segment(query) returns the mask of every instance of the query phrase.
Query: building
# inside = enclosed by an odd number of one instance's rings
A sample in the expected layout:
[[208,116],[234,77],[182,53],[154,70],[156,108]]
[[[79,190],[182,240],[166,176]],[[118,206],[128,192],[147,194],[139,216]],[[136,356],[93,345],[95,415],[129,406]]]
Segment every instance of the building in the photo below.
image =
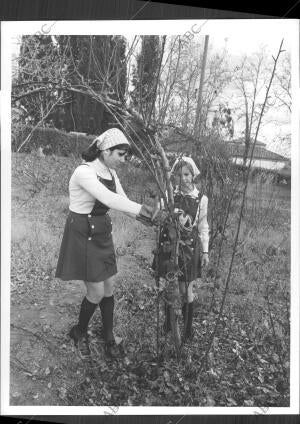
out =
[[[255,144],[251,165],[252,168],[268,170],[278,173],[283,172],[285,176],[290,176],[290,160],[283,156],[266,149],[266,144],[259,141],[258,140]],[[239,165],[243,165],[243,159],[245,148],[244,141],[243,137],[239,139],[228,142],[227,143],[229,153],[231,157],[235,164]],[[250,157],[253,145],[253,141],[251,139],[250,150],[249,148],[248,159],[245,165],[249,164]]]

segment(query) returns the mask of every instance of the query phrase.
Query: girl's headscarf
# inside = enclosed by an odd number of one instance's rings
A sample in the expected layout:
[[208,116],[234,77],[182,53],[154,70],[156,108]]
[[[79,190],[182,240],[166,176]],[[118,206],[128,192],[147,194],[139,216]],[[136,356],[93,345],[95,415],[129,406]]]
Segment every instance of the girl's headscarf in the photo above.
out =
[[187,163],[192,167],[194,176],[193,174],[194,180],[200,173],[200,172],[193,159],[189,157],[185,156],[176,159],[173,165],[171,170],[171,174],[173,173],[177,164],[177,163],[182,161]]

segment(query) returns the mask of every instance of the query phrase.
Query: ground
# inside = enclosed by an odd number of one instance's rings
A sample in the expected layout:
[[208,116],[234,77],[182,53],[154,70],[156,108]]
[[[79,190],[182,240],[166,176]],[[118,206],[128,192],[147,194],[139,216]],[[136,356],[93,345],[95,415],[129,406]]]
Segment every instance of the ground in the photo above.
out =
[[[211,266],[196,287],[195,337],[192,342],[184,347],[181,359],[177,362],[171,337],[163,335],[160,328],[163,317],[162,304],[160,302],[159,349],[157,353],[157,292],[151,268],[152,250],[155,245],[155,230],[117,213],[112,213],[115,245],[117,249],[119,271],[116,285],[115,336],[123,338],[124,354],[122,361],[110,362],[104,356],[100,336],[100,312],[96,311],[90,326],[93,356],[92,362],[81,361],[68,336],[69,329],[75,322],[85,290],[79,281],[62,282],[54,278],[55,269],[64,221],[67,215],[67,182],[77,158],[38,158],[31,155],[14,155],[13,160],[12,204],[12,230],[10,394],[11,405],[132,405],[155,406],[159,405],[190,406],[247,406],[264,407],[289,405],[289,239],[289,216],[286,212],[270,215],[263,228],[258,226],[263,220],[250,209],[255,221],[250,228],[245,224],[242,229],[241,240],[234,262],[223,313],[218,315],[223,296],[230,257],[232,234],[230,227],[218,273],[216,271],[217,249],[211,251]],[[265,218],[266,210],[260,215]]]
[[[29,297],[23,297],[21,289],[12,301],[11,326],[11,358],[12,362],[11,387],[12,403],[16,405],[59,405],[64,404],[66,393],[65,389],[81,382],[85,377],[86,370],[85,365],[78,357],[68,335],[69,328],[76,320],[79,306],[85,293],[81,281],[62,282],[48,278],[37,279],[31,284]],[[132,278],[132,270],[135,269],[135,281],[130,282],[139,285],[146,284],[153,285],[153,278],[147,270],[144,262],[148,261],[151,238],[147,239],[144,238],[135,245],[139,253],[137,257],[131,254],[126,254],[118,258],[118,266],[121,270],[116,281],[118,286]],[[100,312],[97,310],[90,326],[91,332],[96,332],[100,326],[101,318]],[[117,337],[124,333],[121,325],[116,324],[116,332]],[[104,355],[101,350],[97,358],[106,366]],[[117,305],[116,318],[121,320]],[[102,348],[101,343],[96,342],[96,348]],[[28,285],[24,291],[28,292]],[[66,381],[67,376],[72,379]],[[126,345],[126,337],[123,344]]]

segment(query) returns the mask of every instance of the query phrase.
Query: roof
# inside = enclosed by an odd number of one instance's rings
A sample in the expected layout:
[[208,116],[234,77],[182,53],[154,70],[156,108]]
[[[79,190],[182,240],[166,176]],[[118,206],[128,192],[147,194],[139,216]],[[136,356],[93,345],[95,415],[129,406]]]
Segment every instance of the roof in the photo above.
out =
[[[243,144],[244,144],[245,138],[243,137],[238,138],[233,140],[231,140],[226,143]],[[258,140],[256,140],[256,146],[264,146],[265,148],[266,144],[267,143],[264,143]],[[253,145],[254,140],[251,137],[250,141]]]
[[[283,156],[266,149],[266,148],[256,144],[254,148],[253,159],[267,160],[276,161],[283,161],[285,162],[289,160],[287,158]],[[227,147],[228,147],[230,155],[236,157],[243,157],[245,146],[242,144],[238,144],[234,143],[234,144],[229,143]],[[252,147],[252,143],[250,146],[248,157],[250,157]]]
[[[189,154],[193,152],[193,148],[195,144],[195,139],[191,136],[189,134],[185,134],[181,131],[174,129],[168,136],[164,138],[162,143],[164,148],[169,152],[176,152],[180,151]],[[266,144],[262,142],[257,140],[255,144],[253,159],[265,160],[283,162],[289,162],[289,159],[283,156],[273,152],[265,148]],[[244,138],[242,137],[237,139],[229,141],[224,141],[219,145],[224,147],[224,152],[226,151],[230,156],[243,158],[244,151],[245,147],[244,142]],[[248,156],[250,156],[251,150],[252,145],[254,140],[251,138],[250,150]]]

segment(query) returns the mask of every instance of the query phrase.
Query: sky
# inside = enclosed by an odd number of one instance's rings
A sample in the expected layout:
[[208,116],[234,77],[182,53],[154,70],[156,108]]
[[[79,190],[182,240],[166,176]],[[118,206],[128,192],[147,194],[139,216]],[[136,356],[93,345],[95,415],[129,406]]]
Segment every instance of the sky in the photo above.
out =
[[[267,28],[260,24],[256,25],[253,21],[253,26],[250,27],[246,25],[244,30],[240,27],[239,29],[234,27],[229,31],[215,31],[209,32],[209,47],[212,47],[214,52],[227,48],[230,63],[233,67],[235,63],[240,63],[241,59],[245,54],[250,55],[259,51],[263,47],[267,55],[276,57],[282,40],[283,40],[283,48],[290,53],[292,40],[291,36],[279,27],[273,24]],[[281,137],[288,136],[291,132],[291,117],[283,108],[279,111],[269,112],[265,119],[264,119],[260,128],[258,139],[266,144],[267,148],[278,153],[289,156],[291,151],[285,145],[282,150],[277,140]],[[227,99],[228,104],[235,102],[236,94],[233,87],[229,87],[221,94],[221,99]],[[241,119],[235,124],[236,137],[239,137],[243,128],[243,123]],[[205,26],[202,34],[196,35],[194,41],[203,41],[205,33]],[[126,36],[130,45],[135,36]]]
[[[260,48],[265,48],[266,54],[272,55],[276,58],[283,36],[272,33],[261,34],[261,30],[250,37],[230,37],[212,36],[211,39],[213,46],[221,48],[226,45],[226,46],[231,57],[232,62],[237,61],[245,54],[250,55],[260,50]],[[271,150],[280,153],[290,155],[290,151],[281,151],[279,144],[275,141],[280,137],[287,136],[291,133],[291,117],[283,107],[282,109],[269,111],[262,123],[259,133],[259,139],[266,143],[266,147]],[[290,44],[289,40],[284,40],[283,48],[288,51],[290,51]],[[228,97],[234,98],[234,91],[227,90],[228,92]],[[241,129],[239,124],[235,126],[237,130]],[[224,95],[227,94],[225,89]]]
[[[263,35],[261,31],[258,31],[258,33],[254,32],[249,36],[238,36],[238,33],[234,36],[228,35],[216,35],[212,34],[210,37],[212,44],[217,48],[221,48],[226,45],[227,48],[231,55],[241,55],[254,53],[260,49],[260,47],[266,47],[267,51],[274,55],[278,52],[281,41],[283,38],[281,34],[277,35],[273,33],[271,34],[267,33]],[[290,42],[288,39],[284,41],[284,48],[290,49]]]

